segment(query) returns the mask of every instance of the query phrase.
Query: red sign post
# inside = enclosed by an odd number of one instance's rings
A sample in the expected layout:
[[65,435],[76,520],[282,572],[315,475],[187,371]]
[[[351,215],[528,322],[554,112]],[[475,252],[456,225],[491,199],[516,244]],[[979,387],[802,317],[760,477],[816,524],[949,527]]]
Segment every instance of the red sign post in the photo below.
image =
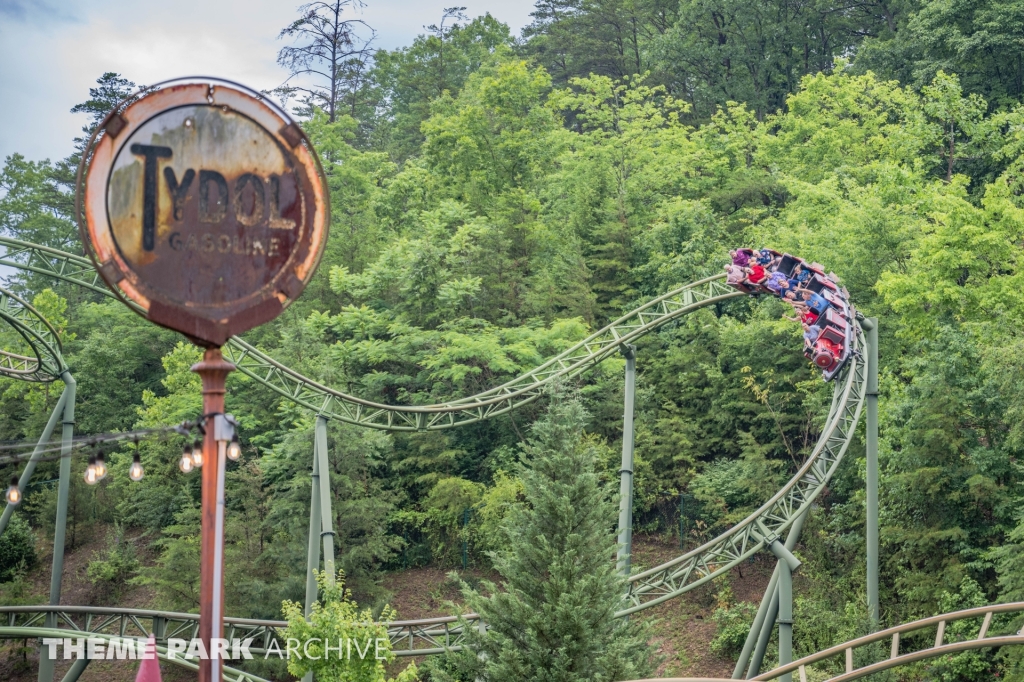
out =
[[103,279],[126,303],[154,323],[180,332],[205,349],[203,360],[192,368],[202,379],[205,434],[203,442],[200,637],[208,657],[200,661],[200,682],[220,682],[223,662],[223,560],[225,437],[214,425],[223,418],[226,376],[236,368],[223,359],[220,348],[229,338],[274,318],[302,292],[318,265],[329,222],[329,204],[318,159],[305,134],[290,117],[259,94],[236,85],[209,79],[186,79],[148,88],[112,111],[89,140],[79,171],[76,202],[83,242]]

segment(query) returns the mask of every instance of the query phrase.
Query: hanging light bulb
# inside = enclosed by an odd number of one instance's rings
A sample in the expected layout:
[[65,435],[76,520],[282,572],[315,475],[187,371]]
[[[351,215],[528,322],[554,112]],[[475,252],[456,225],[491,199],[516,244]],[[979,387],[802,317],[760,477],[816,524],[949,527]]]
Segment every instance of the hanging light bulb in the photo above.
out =
[[237,435],[233,435],[227,449],[227,456],[230,460],[237,461],[241,455],[241,449]]
[[203,460],[202,441],[196,440],[193,445],[191,452],[191,458],[195,467],[198,468],[203,466]]
[[84,479],[87,484],[92,485],[96,483],[99,479],[96,470],[96,457],[91,455],[90,455],[87,467],[84,474]]
[[5,496],[8,503],[12,505],[18,505],[22,499],[22,494],[19,487],[19,481],[17,476],[13,476],[11,479],[10,486],[7,490]]
[[188,473],[193,470],[194,466],[192,458],[192,452],[189,446],[187,444],[184,448],[179,465],[180,470],[184,473]]
[[94,469],[95,471],[96,481],[101,480],[106,477],[108,470],[105,461],[104,455],[102,451],[99,451],[95,459]]
[[129,476],[131,480],[138,481],[142,479],[144,475],[144,471],[140,460],[140,456],[138,452],[133,454],[133,461],[129,469]]

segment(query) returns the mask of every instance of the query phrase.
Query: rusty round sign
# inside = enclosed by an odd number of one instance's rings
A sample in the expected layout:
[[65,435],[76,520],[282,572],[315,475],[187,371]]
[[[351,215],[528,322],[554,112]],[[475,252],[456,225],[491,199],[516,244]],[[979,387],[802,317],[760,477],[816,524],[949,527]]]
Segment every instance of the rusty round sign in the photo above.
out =
[[329,203],[317,157],[301,129],[285,113],[254,92],[221,82],[176,82],[148,91],[111,112],[91,139],[79,171],[79,216],[83,239],[102,277],[111,287],[142,308],[151,321],[183,333],[205,346],[220,346],[230,337],[273,319],[302,292],[316,268],[327,233]]

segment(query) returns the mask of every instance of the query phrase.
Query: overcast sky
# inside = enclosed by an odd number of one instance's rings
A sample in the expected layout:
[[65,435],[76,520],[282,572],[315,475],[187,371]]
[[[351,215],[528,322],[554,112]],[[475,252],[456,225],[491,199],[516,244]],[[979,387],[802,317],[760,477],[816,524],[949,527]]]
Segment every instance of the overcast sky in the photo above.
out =
[[[276,63],[279,30],[295,18],[302,0],[0,0],[0,160],[17,151],[30,159],[61,158],[72,152],[72,141],[86,121],[85,114],[69,114],[70,107],[88,98],[88,89],[103,72],[114,71],[141,85],[181,76],[201,74],[224,77],[261,90],[279,85],[287,75]],[[358,17],[377,30],[376,47],[393,48],[409,44],[425,25],[438,23],[444,7],[456,4],[451,0],[369,0]],[[534,0],[463,0],[471,17],[488,12],[511,27],[515,35],[529,22]]]

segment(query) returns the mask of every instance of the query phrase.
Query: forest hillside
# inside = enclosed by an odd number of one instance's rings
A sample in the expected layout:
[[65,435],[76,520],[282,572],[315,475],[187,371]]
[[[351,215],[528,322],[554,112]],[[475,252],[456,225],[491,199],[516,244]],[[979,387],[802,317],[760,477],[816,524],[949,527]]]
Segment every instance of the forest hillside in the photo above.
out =
[[[526,372],[631,309],[682,284],[722,272],[731,248],[769,246],[820,263],[840,277],[857,309],[880,323],[881,605],[886,625],[994,601],[1024,600],[1024,337],[1017,325],[1024,312],[1024,43],[1024,3],[1019,0],[818,2],[699,0],[538,0],[531,24],[518,37],[491,15],[470,18],[454,7],[406,48],[378,51],[352,26],[325,78],[309,74],[310,14],[284,28],[279,62],[297,76],[272,93],[300,118],[324,165],[332,203],[330,235],[319,271],[302,297],[278,318],[243,337],[287,366],[345,393],[388,404],[427,404],[472,395]],[[782,318],[789,308],[773,297],[747,297],[691,314],[637,342],[635,526],[664,545],[694,548],[752,512],[788,480],[814,446],[831,399],[831,387],[799,353],[801,327]],[[337,560],[359,604],[379,609],[393,597],[394,574],[415,568],[488,570],[505,536],[497,531],[524,488],[516,463],[545,400],[500,417],[448,431],[389,433],[331,421],[327,429]],[[227,409],[239,419],[244,457],[227,472],[227,612],[232,616],[281,619],[281,601],[304,597],[314,415],[235,372],[228,381]],[[170,425],[199,415],[198,348],[99,295],[22,270],[6,280],[56,327],[77,383],[76,433],[88,435]],[[199,478],[177,469],[183,441],[163,438],[138,444],[146,477],[128,480],[133,445],[106,454],[111,474],[95,488],[82,482],[83,461],[74,460],[67,546],[100,543],[87,570],[114,602],[121,585],[144,586],[154,607],[193,612],[198,606]],[[863,440],[859,437],[804,528],[795,612],[796,653],[803,656],[866,631]],[[80,254],[72,185],[84,138],[69,142],[67,159],[6,158],[0,171],[0,234]],[[43,462],[3,542],[22,544],[0,553],[0,600],[21,600],[53,535],[57,462]],[[588,414],[583,438],[596,454],[598,477],[617,491],[622,431],[624,359],[613,356],[569,386]],[[37,440],[63,386],[0,379],[0,442]],[[704,598],[715,618],[714,645],[725,659],[738,653],[758,595],[738,596],[724,579]],[[74,110],[91,116],[86,132],[138,85],[113,72],[103,74]],[[980,680],[1024,674],[1013,656],[972,655],[933,679]],[[0,347],[17,352],[24,341],[0,325]]]

